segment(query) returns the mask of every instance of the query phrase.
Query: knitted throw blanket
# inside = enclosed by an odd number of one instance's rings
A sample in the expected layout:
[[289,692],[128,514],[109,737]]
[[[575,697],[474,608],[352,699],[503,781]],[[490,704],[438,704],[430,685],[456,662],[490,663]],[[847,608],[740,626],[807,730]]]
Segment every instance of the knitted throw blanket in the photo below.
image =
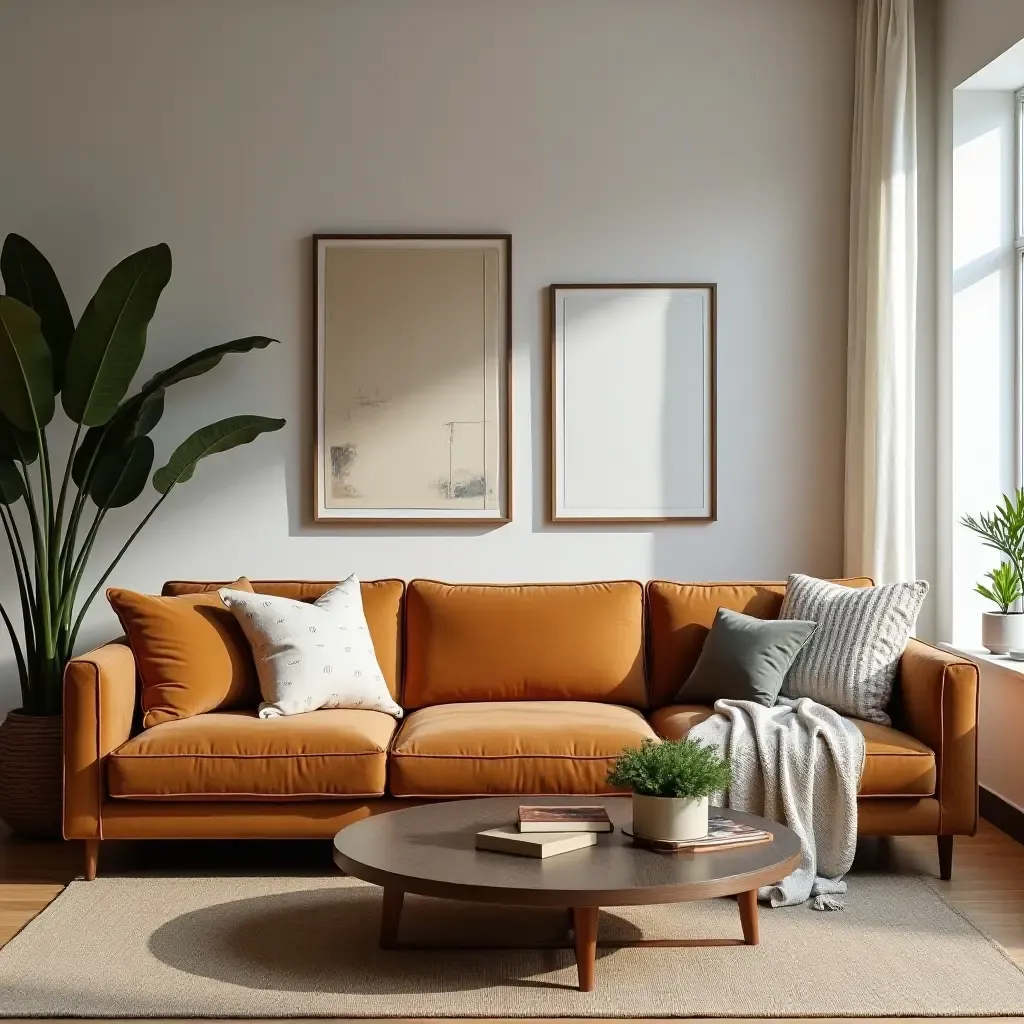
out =
[[[807,698],[783,699],[770,708],[749,701],[721,700],[715,704],[716,714],[693,728],[687,736],[711,746],[732,762],[733,780],[728,796],[728,806],[786,824],[799,836],[802,852],[801,865],[778,885],[763,887],[758,896],[775,907],[798,905],[813,897],[815,910],[843,909],[843,900],[835,898],[847,892],[843,877],[852,864],[857,840],[857,796],[865,753],[864,737],[855,725],[834,711]],[[721,804],[721,793],[710,802]]]

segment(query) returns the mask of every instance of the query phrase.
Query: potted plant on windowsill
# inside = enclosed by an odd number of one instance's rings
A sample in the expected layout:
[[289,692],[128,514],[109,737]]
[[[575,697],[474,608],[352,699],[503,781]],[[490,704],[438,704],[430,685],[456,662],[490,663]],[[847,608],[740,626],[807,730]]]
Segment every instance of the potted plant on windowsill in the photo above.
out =
[[708,802],[711,795],[728,789],[731,782],[730,764],[712,749],[694,740],[644,741],[640,747],[625,750],[618,756],[607,777],[608,784],[632,791],[633,831],[637,837],[654,840],[682,841],[700,838],[708,833]]
[[[253,415],[229,416],[196,431],[177,446],[164,466],[151,475],[156,498],[107,567],[99,573],[84,600],[78,600],[97,538],[108,512],[131,504],[145,492],[156,453],[149,435],[162,417],[167,388],[212,369],[228,354],[266,348],[274,339],[250,336],[199,351],[150,378],[131,398],[126,396],[145,353],[147,329],[171,272],[171,252],[166,244],[153,245],[122,260],[104,278],[76,324],[56,275],[46,258],[22,236],[10,234],[0,250],[0,268],[7,294],[0,296],[0,522],[9,545],[19,607],[0,607],[18,670],[22,704],[0,725],[0,817],[22,835],[61,836],[62,771],[61,724],[63,673],[88,608],[135,538],[176,486],[189,480],[201,459],[251,441],[263,432],[279,430],[286,421]],[[72,443],[56,457],[52,424],[58,401],[74,427]]]
[[1020,580],[1009,563],[1003,561],[998,568],[985,574],[991,586],[980,583],[975,588],[978,594],[997,605],[999,612],[985,611],[982,615],[982,645],[993,654],[1006,654],[1012,651],[1024,651],[1024,613],[1010,611],[1023,594]]
[[1024,488],[1020,488],[1012,495],[1005,495],[991,514],[982,514],[978,517],[964,516],[960,522],[983,540],[984,545],[997,551],[1005,558],[997,568],[986,573],[990,586],[980,582],[975,589],[977,593],[997,606],[999,612],[984,612],[982,619],[982,645],[993,654],[1006,654],[1017,651],[1024,651],[1024,614],[1017,609],[1024,592]]

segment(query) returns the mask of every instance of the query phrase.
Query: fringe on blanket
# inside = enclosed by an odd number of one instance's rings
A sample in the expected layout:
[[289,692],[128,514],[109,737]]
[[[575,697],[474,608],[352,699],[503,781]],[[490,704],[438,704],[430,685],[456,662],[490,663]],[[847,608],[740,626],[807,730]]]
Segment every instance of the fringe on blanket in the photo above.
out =
[[815,897],[811,904],[812,909],[819,911],[842,911],[846,909],[845,901],[841,897],[831,894],[822,894]]

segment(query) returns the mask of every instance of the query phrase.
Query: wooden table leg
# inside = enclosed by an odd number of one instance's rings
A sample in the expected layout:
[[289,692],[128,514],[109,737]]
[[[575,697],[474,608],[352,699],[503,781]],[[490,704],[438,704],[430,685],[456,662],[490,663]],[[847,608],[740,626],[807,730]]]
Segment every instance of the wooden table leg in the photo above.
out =
[[758,891],[755,889],[737,894],[743,937],[746,944],[757,945],[759,940],[758,907],[757,901]]
[[578,976],[578,986],[580,991],[588,992],[594,990],[594,979],[597,939],[599,907],[577,907],[572,909],[575,948]]
[[383,893],[380,934],[380,946],[384,949],[392,949],[396,945],[400,919],[404,898],[404,891],[395,888],[385,887]]

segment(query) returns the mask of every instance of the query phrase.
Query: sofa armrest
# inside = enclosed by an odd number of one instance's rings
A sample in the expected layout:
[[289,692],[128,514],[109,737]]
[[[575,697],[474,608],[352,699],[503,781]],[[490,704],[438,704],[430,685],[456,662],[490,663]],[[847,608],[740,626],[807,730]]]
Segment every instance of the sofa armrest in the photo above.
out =
[[108,754],[130,738],[136,703],[136,662],[131,648],[124,642],[114,642],[70,660],[65,669],[63,717],[64,779],[64,836],[68,839],[101,839],[100,809],[105,795],[104,760]]
[[977,665],[912,638],[900,661],[898,676],[899,698],[902,709],[902,723],[908,732],[936,752],[937,794],[940,805],[939,834],[975,834],[978,818],[978,788],[977,741],[979,678]]

